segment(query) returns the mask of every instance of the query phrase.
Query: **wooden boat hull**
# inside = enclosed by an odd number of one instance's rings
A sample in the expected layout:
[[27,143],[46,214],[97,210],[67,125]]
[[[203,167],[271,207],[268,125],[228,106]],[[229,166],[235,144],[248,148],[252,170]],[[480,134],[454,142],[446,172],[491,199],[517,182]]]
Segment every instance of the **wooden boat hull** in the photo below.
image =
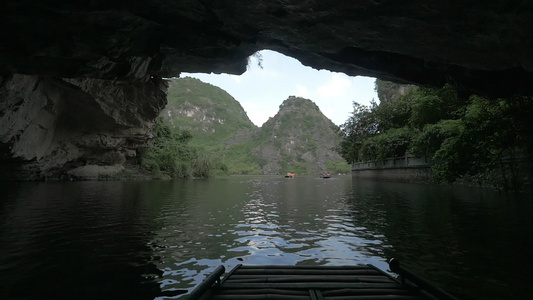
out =
[[452,298],[442,298],[434,297],[418,287],[398,281],[393,277],[372,265],[342,266],[281,266],[275,265],[255,266],[237,265],[220,281],[220,277],[224,272],[224,268],[221,266],[190,294],[189,299],[212,300],[232,299],[236,300],[255,299],[292,299],[296,300],[313,299],[390,299],[394,300],[405,299],[455,299],[450,294],[443,294]]

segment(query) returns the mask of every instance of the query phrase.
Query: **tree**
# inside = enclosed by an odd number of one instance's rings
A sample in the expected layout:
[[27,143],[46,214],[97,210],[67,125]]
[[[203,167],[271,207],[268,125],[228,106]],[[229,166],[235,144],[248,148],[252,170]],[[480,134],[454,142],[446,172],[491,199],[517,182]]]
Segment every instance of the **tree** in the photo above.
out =
[[188,144],[192,137],[190,131],[181,131],[173,130],[164,122],[161,117],[156,120],[155,130],[156,138],[153,146],[143,153],[141,159],[141,166],[147,170],[156,174],[162,173],[170,175],[172,177],[182,178],[197,177],[209,177],[212,170],[217,169],[227,171],[226,166],[201,149],[190,147]]
[[352,115],[345,123],[340,126],[341,132],[343,138],[338,149],[339,154],[349,163],[362,159],[362,155],[361,152],[364,141],[371,136],[378,134],[378,125],[376,121],[375,115],[372,111],[377,105],[373,100],[370,106],[362,105],[356,102],[353,102],[353,110]]
[[[435,153],[435,158],[440,161],[434,166],[436,180],[452,182],[463,176],[479,176],[503,167],[502,160],[503,156],[514,156],[516,151],[524,151],[531,155],[533,140],[532,136],[533,128],[530,121],[530,117],[533,113],[533,97],[519,96],[508,99],[489,100],[478,96],[471,96],[465,114],[461,119],[458,133],[446,138],[439,149]],[[508,176],[503,172],[503,177]]]
[[417,97],[415,97],[417,89],[410,89],[408,92],[398,97],[392,101],[380,103],[380,105],[374,108],[374,112],[376,120],[379,125],[379,131],[383,132],[389,129],[396,128],[401,128],[407,126],[412,112],[413,103]]
[[404,127],[402,128],[397,128],[391,129],[383,133],[380,133],[366,139],[363,143],[361,149],[361,155],[364,160],[383,160],[387,158],[394,157],[404,156],[409,147],[413,133],[408,127]]
[[[509,99],[488,99],[473,95],[468,99],[459,99],[451,87],[446,86],[440,89],[412,88],[402,95],[395,97],[388,94],[389,100],[371,108],[354,103],[353,116],[342,126],[343,140],[338,151],[348,161],[381,159],[402,155],[407,151],[416,155],[430,157],[434,160],[433,171],[435,181],[453,182],[462,177],[482,178],[489,174],[495,179],[494,172],[499,170],[503,179],[504,188],[517,188],[513,184],[519,181],[509,177],[517,176],[516,164],[503,163],[503,158],[516,156],[517,152],[525,153],[531,157],[533,150],[533,123],[529,120],[533,112],[533,96],[516,96]],[[385,91],[390,92],[392,86],[386,86]]]

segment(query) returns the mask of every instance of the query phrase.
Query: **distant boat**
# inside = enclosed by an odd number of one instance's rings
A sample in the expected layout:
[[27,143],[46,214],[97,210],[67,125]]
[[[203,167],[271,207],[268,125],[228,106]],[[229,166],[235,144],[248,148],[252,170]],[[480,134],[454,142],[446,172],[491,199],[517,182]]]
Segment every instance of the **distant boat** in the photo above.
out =
[[295,176],[295,174],[293,173],[287,173],[285,176],[285,178],[294,178]]
[[322,173],[321,178],[330,178],[331,177],[331,173],[327,172],[323,174]]

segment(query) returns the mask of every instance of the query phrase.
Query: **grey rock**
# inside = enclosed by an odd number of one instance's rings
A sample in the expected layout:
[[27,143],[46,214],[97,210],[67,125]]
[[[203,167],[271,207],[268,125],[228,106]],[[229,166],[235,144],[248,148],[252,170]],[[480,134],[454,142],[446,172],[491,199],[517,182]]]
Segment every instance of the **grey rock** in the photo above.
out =
[[115,82],[96,79],[60,79],[18,74],[4,80],[0,121],[0,149],[5,150],[0,162],[8,162],[12,171],[6,170],[0,174],[4,179],[59,179],[70,170],[88,165],[124,165],[128,159],[135,159],[137,149],[149,146],[153,136],[153,120],[164,106],[166,85],[163,81],[133,82]]
[[439,86],[449,82],[466,93],[475,92],[487,95],[507,95],[517,92],[530,93],[533,68],[533,1],[498,1],[450,1],[313,1],[229,0],[207,1],[192,0],[182,1],[167,0],[155,1],[55,1],[5,0],[0,8],[2,45],[0,49],[0,74],[30,74],[66,78],[98,78],[107,80],[148,81],[152,76],[161,77],[177,76],[181,72],[207,72],[241,74],[246,70],[247,57],[259,50],[271,49],[293,57],[314,68],[375,77],[405,83]]

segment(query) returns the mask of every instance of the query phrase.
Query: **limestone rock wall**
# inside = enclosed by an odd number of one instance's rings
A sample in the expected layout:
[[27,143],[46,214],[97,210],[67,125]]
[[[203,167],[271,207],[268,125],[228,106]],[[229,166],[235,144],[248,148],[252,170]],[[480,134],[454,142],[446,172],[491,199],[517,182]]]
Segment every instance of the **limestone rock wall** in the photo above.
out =
[[[109,81],[98,79],[61,79],[19,74],[2,80],[0,110],[0,159],[5,167],[0,172],[0,178],[9,179],[57,179],[61,176],[68,176],[70,170],[76,170],[72,173],[75,178],[84,178],[84,173],[79,171],[91,165],[91,178],[99,166],[120,166],[117,170],[121,169],[128,159],[134,159],[139,148],[147,145],[152,137],[152,122],[166,103],[166,84],[160,80],[152,80],[145,82],[129,82]],[[110,170],[102,168],[107,175]]]
[[208,72],[240,74],[246,70],[247,57],[259,50],[270,49],[289,55],[314,68],[375,77],[390,81],[438,86],[449,83],[466,93],[477,93],[496,96],[519,92],[533,93],[533,38],[533,2],[497,0],[400,1],[380,0],[344,1],[200,0],[177,1],[173,0],[104,1],[4,0],[0,6],[0,38],[0,74],[32,74],[66,78],[97,78],[111,80],[147,80],[150,76],[167,77],[177,76],[181,72]]

